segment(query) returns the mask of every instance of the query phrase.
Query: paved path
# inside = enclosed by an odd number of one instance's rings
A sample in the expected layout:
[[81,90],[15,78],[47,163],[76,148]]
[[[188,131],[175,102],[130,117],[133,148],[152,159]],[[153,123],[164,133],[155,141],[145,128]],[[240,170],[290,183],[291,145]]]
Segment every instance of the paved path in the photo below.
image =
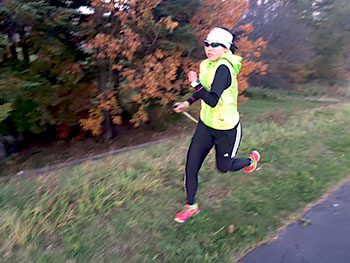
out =
[[304,222],[293,223],[287,226],[278,237],[278,238],[270,243],[262,245],[249,253],[238,262],[243,263],[350,263],[350,181],[346,181],[344,184],[332,193],[323,201],[319,204],[313,207],[302,216]]

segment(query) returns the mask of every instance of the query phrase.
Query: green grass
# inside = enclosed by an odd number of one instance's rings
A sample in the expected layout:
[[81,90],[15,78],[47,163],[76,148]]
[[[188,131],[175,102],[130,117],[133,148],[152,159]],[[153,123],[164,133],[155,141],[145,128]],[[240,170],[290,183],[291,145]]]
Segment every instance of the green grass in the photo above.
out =
[[324,105],[324,103],[318,102],[309,101],[305,101],[300,99],[277,99],[267,98],[263,99],[259,98],[251,98],[239,108],[240,113],[242,118],[257,119],[277,111],[279,113],[285,115],[295,115],[295,113],[308,110],[317,107]]
[[[182,225],[172,219],[184,204],[183,176],[186,152],[191,136],[184,136],[179,139],[99,160],[37,176],[15,179],[0,186],[0,258],[5,262],[158,262],[199,262],[234,262],[254,243],[268,239],[291,217],[300,213],[307,204],[318,199],[331,187],[337,184],[349,175],[348,155],[350,148],[350,104],[343,104],[308,108],[304,102],[292,110],[288,110],[289,116],[281,121],[273,118],[262,121],[256,120],[243,123],[244,135],[238,156],[247,156],[252,149],[258,149],[262,156],[258,172],[248,175],[241,172],[221,175],[216,169],[214,152],[210,153],[200,172],[198,198],[202,213]],[[235,231],[231,234],[228,229],[230,225],[235,225]],[[253,115],[254,110],[246,108]],[[286,103],[278,105],[288,107]]]

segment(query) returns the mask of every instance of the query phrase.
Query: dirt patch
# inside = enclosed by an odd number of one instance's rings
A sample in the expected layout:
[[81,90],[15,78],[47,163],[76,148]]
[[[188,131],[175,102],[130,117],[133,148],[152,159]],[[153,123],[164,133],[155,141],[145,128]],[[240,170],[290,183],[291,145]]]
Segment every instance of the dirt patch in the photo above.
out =
[[70,140],[60,140],[47,144],[32,143],[21,150],[18,154],[14,155],[4,162],[0,167],[0,176],[16,174],[21,171],[25,171],[37,169],[62,163],[89,157],[99,154],[113,151],[127,147],[176,136],[179,135],[193,132],[196,125],[188,120],[182,122],[170,125],[165,131],[153,131],[150,127],[146,126],[135,129],[135,128],[119,126],[117,131],[117,135],[109,141],[104,141],[102,137],[81,138],[77,137]]

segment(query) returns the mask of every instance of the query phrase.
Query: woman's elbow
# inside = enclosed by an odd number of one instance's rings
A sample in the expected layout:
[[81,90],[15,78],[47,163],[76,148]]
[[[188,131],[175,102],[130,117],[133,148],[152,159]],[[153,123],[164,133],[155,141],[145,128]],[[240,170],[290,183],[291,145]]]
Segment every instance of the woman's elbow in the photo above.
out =
[[208,105],[213,108],[217,106],[216,105],[218,104],[218,101],[213,101]]

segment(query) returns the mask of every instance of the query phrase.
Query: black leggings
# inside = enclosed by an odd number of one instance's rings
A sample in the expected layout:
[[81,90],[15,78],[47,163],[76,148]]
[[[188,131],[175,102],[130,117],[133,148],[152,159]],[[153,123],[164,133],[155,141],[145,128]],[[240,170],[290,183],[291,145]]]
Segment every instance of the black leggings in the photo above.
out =
[[187,201],[189,205],[195,204],[195,197],[198,186],[198,172],[200,169],[204,160],[214,145],[216,150],[216,162],[218,170],[223,173],[240,170],[245,167],[250,165],[251,162],[249,158],[243,159],[238,159],[234,158],[238,150],[242,135],[241,125],[240,122],[232,130],[218,130],[210,128],[200,121],[197,127],[191,142],[187,155],[185,178],[185,187],[187,195]]

